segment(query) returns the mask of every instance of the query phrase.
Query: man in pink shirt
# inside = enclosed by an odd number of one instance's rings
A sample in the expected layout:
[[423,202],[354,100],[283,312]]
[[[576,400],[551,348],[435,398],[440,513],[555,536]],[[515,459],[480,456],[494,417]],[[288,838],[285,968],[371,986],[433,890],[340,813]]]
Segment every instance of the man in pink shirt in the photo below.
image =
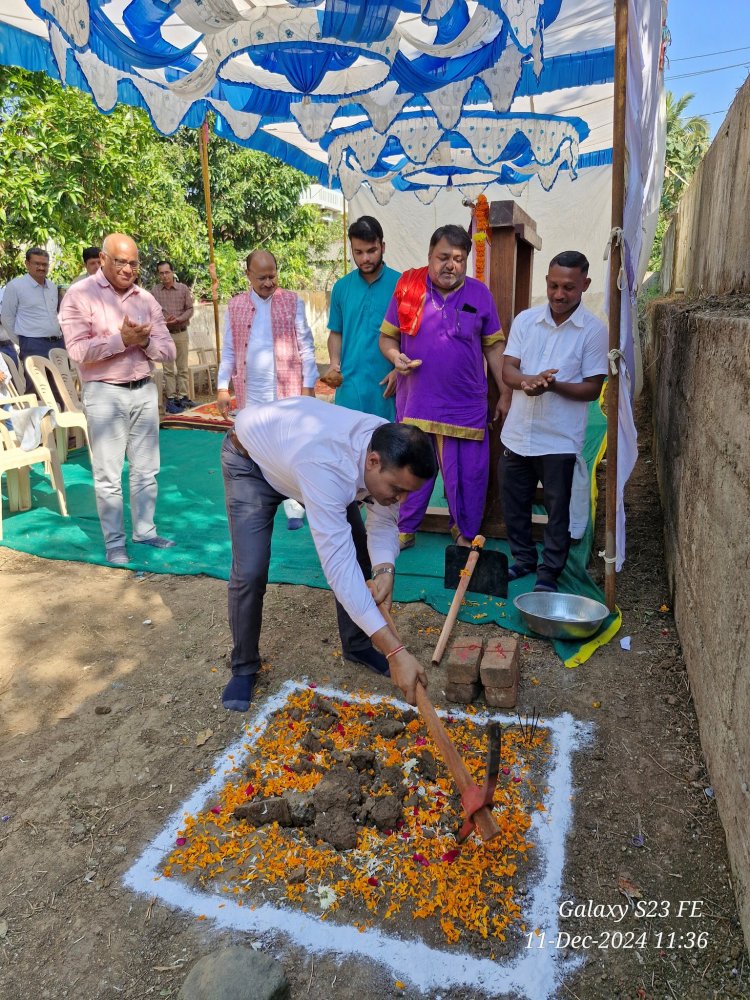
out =
[[157,389],[151,378],[154,361],[174,361],[176,348],[165,323],[161,307],[150,293],[135,284],[140,268],[136,243],[125,234],[115,233],[105,238],[100,256],[101,270],[72,286],[61,303],[60,320],[68,353],[79,368],[92,452],[96,502],[105,543],[107,561],[120,566],[130,562],[125,544],[121,478],[126,450],[128,457],[133,542],[160,548],[171,547],[175,543],[158,535],[154,522],[159,464],[159,423]]

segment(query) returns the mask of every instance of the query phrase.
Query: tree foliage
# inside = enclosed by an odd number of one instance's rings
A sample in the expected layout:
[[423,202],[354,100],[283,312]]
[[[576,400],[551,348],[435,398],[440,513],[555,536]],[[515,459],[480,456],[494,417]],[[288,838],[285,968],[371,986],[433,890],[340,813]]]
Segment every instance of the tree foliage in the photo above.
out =
[[[197,294],[209,294],[207,233],[197,133],[183,128],[173,139],[156,134],[147,115],[141,110],[118,105],[108,116],[98,112],[90,97],[40,74],[0,66],[0,281],[4,282],[23,270],[23,250],[30,245],[50,245],[53,250],[53,278],[65,284],[81,271],[81,250],[88,245],[99,245],[107,232],[124,231],[135,238],[145,265],[144,281],[151,281],[156,260],[170,258],[181,278],[194,285]],[[310,178],[265,155],[212,137],[209,147],[217,269],[221,291],[226,295],[246,286],[243,261],[249,251],[261,246],[277,254],[282,282],[296,289],[325,279],[327,248],[335,236],[317,208],[299,205],[299,196]]]
[[[217,259],[223,251],[225,263],[223,282],[228,292],[246,287],[244,258],[254,249],[266,249],[277,257],[281,285],[294,288],[327,285],[335,275],[336,262],[330,261],[330,246],[339,236],[316,206],[299,204],[300,196],[311,180],[308,176],[261,152],[239,146],[212,134],[209,143],[209,165],[212,200],[212,217]],[[182,130],[179,140],[190,147],[194,173],[187,187],[190,202],[205,217],[204,199],[199,160],[192,134]],[[226,268],[234,255],[236,261],[234,282]]]
[[201,218],[183,194],[184,152],[180,146],[158,140],[144,112],[119,106],[107,117],[98,112],[89,97],[39,74],[0,67],[0,219],[2,223],[3,255],[0,265],[5,279],[18,272],[22,249],[28,245],[53,243],[57,249],[55,275],[61,281],[69,280],[81,271],[80,250],[87,245],[100,243],[107,231],[125,231],[134,237],[146,262],[167,252],[195,268],[201,259],[205,230]]
[[659,271],[661,264],[662,241],[681,196],[710,145],[710,129],[706,118],[699,116],[686,117],[685,113],[694,96],[690,92],[677,99],[668,90],[666,96],[666,148],[665,171],[659,215],[654,243],[649,264],[650,269]]

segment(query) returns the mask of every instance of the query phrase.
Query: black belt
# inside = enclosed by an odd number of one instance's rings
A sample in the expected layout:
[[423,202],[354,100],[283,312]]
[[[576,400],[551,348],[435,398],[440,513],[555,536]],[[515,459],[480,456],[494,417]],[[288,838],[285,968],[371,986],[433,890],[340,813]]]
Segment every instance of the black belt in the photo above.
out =
[[244,458],[250,459],[250,455],[246,449],[242,444],[233,429],[228,431],[228,437],[235,448]]
[[121,383],[109,382],[105,381],[105,384],[109,384],[121,388],[126,388],[132,390],[140,388],[151,382],[151,375],[139,379]]

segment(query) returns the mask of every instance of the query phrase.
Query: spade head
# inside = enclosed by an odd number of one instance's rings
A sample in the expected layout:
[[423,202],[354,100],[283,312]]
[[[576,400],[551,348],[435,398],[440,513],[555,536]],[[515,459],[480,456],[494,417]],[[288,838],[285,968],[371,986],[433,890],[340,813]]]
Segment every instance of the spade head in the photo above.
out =
[[[505,554],[494,550],[482,549],[468,585],[468,592],[506,598],[508,594],[508,560]],[[446,547],[444,585],[447,589],[456,590],[460,581],[460,572],[465,567],[471,548],[453,544]]]

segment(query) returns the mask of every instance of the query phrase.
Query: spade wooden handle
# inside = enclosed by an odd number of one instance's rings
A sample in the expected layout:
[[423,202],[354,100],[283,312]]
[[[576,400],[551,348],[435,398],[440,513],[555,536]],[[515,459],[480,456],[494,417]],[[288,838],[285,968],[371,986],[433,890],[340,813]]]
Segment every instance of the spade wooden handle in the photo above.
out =
[[432,656],[432,663],[438,666],[444,653],[472,575],[486,538],[480,535],[475,538],[464,569],[461,573],[460,580],[438,641]]

